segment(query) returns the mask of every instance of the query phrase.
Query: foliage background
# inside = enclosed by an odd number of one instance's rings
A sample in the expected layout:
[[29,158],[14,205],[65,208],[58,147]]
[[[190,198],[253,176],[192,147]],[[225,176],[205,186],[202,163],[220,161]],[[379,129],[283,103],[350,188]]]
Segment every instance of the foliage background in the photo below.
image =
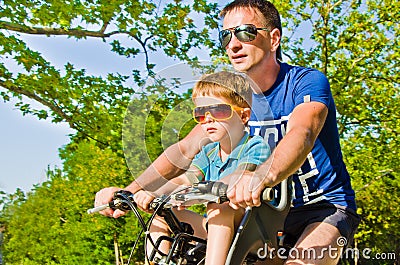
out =
[[[66,121],[75,132],[70,137],[72,141],[59,152],[64,167],[47,170],[47,180],[27,193],[17,190],[12,194],[1,193],[1,207],[0,220],[3,232],[2,250],[6,264],[123,264],[127,259],[133,241],[140,229],[133,215],[114,220],[95,215],[86,215],[85,210],[91,207],[95,192],[106,186],[125,186],[164,150],[160,134],[164,120],[172,109],[190,97],[190,93],[177,93],[170,87],[179,86],[179,80],[173,85],[144,86],[148,78],[156,76],[157,62],[151,54],[161,60],[164,58],[196,67],[201,59],[211,59],[216,65],[227,61],[216,41],[218,23],[217,12],[225,3],[202,0],[188,1],[97,1],[13,1],[5,0],[0,3],[0,96],[6,102],[14,100],[16,106],[22,113],[57,123]],[[273,1],[281,12],[285,29],[282,43],[285,61],[295,64],[317,68],[328,76],[336,103],[343,151],[357,197],[358,211],[362,218],[355,242],[359,249],[370,248],[376,253],[396,253],[398,259],[400,249],[399,172],[399,63],[399,37],[400,2],[386,0],[364,1],[302,1],[292,0],[283,2]],[[110,45],[110,49],[133,66],[131,74],[110,73],[105,76],[93,76],[69,63],[60,69],[23,41],[24,34],[42,35],[44,39],[56,36],[66,36],[82,43],[89,38],[98,38]],[[122,144],[122,130],[127,106],[135,106],[129,125],[132,130],[145,131],[145,138],[130,135],[130,143],[136,148],[127,167]],[[181,123],[176,123],[177,139],[183,136],[192,126],[189,121],[184,121],[184,130]],[[135,261],[143,260],[143,252],[138,248],[134,255]],[[357,264],[377,264],[375,260],[360,259]],[[394,264],[395,260],[380,260],[378,264]],[[30,104],[27,99],[36,101],[40,106]],[[10,64],[18,65],[17,71]]]

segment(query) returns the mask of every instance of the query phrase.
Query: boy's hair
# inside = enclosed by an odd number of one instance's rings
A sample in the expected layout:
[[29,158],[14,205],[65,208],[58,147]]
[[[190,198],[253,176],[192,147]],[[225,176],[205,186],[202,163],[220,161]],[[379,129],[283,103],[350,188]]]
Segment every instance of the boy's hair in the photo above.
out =
[[[272,30],[276,28],[280,31],[282,37],[282,27],[281,22],[280,15],[278,11],[274,5],[270,2],[266,0],[235,0],[224,7],[219,14],[220,18],[224,18],[226,14],[233,10],[241,8],[248,8],[257,10],[263,15],[265,24],[263,26]],[[282,60],[281,49],[281,45],[278,46],[277,53],[277,59]]]
[[204,75],[195,85],[193,89],[192,95],[192,99],[202,96],[213,96],[222,97],[227,100],[231,104],[239,107],[246,108],[250,108],[251,106],[252,95],[253,93],[250,81],[244,74],[225,71],[221,71],[216,73]]

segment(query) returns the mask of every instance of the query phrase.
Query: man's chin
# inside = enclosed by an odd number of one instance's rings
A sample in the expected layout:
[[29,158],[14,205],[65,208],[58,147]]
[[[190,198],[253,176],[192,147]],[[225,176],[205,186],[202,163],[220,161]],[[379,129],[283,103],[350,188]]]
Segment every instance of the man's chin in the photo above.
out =
[[247,65],[241,63],[235,64],[237,63],[234,63],[232,64],[235,70],[240,72],[247,73],[248,69]]

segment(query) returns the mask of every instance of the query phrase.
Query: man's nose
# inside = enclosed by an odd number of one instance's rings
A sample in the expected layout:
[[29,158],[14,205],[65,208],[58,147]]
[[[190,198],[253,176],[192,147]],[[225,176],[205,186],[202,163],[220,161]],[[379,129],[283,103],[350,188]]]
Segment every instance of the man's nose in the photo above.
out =
[[240,49],[242,46],[242,44],[238,39],[233,33],[231,33],[232,35],[231,39],[227,46],[227,48],[228,48],[234,51]]

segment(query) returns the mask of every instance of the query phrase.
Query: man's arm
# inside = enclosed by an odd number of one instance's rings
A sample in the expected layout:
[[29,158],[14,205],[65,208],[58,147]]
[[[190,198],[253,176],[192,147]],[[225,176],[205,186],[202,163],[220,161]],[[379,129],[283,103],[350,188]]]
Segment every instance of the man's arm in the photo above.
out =
[[200,125],[197,125],[185,138],[169,147],[134,181],[129,185],[125,189],[134,193],[138,190],[143,189],[147,191],[154,191],[164,185],[167,181],[183,174],[189,167],[194,157],[200,151],[202,147],[210,141],[203,132]]
[[[143,189],[152,191],[156,190],[166,183],[168,180],[178,176],[186,171],[195,155],[200,151],[201,147],[209,142],[200,125],[196,125],[186,137],[179,142],[170,146],[135,180],[125,188],[127,190],[133,193]],[[109,187],[103,189],[96,193],[95,200],[95,206],[97,206],[105,204],[112,200],[114,192],[121,189],[116,187]],[[119,217],[124,213],[118,210],[114,212],[112,209],[106,209],[100,213],[107,216]],[[146,209],[148,205],[147,201],[144,205],[140,205],[141,208]]]
[[266,187],[271,187],[276,185],[297,171],[304,162],[312,149],[317,138],[325,122],[328,113],[328,109],[323,103],[315,102],[309,102],[298,105],[294,110],[288,122],[287,129],[287,133],[279,143],[269,158],[253,172],[236,172],[237,175],[231,178],[238,180],[236,185],[230,188],[228,195],[233,207],[241,206],[242,207],[260,205],[260,195],[262,190]]

